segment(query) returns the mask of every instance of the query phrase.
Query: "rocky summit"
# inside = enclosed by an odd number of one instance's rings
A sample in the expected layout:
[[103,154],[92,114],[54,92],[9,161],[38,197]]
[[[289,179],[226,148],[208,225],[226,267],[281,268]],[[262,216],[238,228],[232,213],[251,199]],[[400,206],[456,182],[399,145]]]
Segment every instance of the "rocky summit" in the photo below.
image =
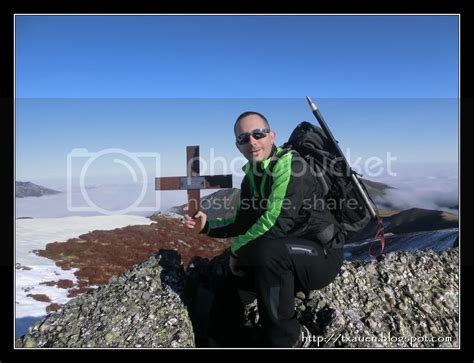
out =
[[175,251],[169,251],[152,257],[118,277],[112,278],[108,284],[71,300],[59,310],[30,328],[29,333],[17,340],[16,347],[49,347],[53,348],[66,347],[158,347],[194,347],[194,337],[191,322],[186,308],[180,298],[183,286],[183,276],[180,264],[180,257]]
[[[344,262],[340,273],[330,285],[323,289],[307,293],[297,292],[295,300],[299,321],[310,330],[310,348],[366,348],[389,347],[395,348],[414,347],[458,347],[459,299],[459,262],[458,247],[442,252],[425,251],[389,253],[369,262]],[[197,258],[187,271],[187,288],[195,287],[194,306],[189,306],[195,329],[196,341],[200,342],[205,336],[207,322],[205,308],[209,303],[213,287],[219,283],[219,276],[224,275],[226,256],[220,256],[208,263]],[[249,336],[259,336],[258,312],[256,301],[246,306],[246,324],[249,329]],[[245,336],[240,346],[253,346]]]
[[[388,253],[370,262],[345,262],[338,277],[326,288],[306,294],[299,292],[295,299],[299,321],[309,329],[310,348],[420,347],[441,348],[458,347],[459,297],[458,247],[440,253],[429,251]],[[30,328],[28,333],[16,341],[16,347],[163,347],[170,348],[205,347],[207,343],[206,334],[209,318],[209,312],[214,290],[229,271],[227,265],[228,255],[224,253],[210,260],[200,257],[193,258],[185,271],[177,252],[163,250],[96,290],[77,297]],[[243,347],[258,346],[258,338],[252,343],[249,338],[258,336],[259,320],[255,301],[248,304],[246,310],[246,324],[253,333],[235,344]]]

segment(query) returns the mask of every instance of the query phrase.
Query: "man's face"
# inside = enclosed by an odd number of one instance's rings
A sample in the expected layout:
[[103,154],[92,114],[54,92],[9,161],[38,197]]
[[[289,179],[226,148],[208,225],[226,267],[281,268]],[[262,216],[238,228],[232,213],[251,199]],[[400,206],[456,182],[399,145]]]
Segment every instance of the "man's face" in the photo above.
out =
[[[254,163],[263,161],[269,157],[271,153],[275,138],[275,133],[271,130],[266,136],[258,140],[251,136],[249,142],[242,145],[236,144],[237,147],[247,160]],[[250,133],[256,129],[265,129],[267,126],[263,119],[256,115],[249,115],[238,122],[236,129],[236,137],[244,133]]]

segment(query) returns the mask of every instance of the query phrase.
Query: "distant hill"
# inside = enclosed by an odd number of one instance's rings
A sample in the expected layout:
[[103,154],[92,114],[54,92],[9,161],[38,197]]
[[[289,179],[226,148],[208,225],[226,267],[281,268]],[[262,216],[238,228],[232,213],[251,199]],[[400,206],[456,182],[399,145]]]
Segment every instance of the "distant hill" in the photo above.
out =
[[40,197],[44,195],[51,195],[61,193],[60,191],[53,190],[30,182],[26,182],[16,181],[16,198],[33,197]]
[[[416,208],[412,208],[391,215],[383,218],[384,228],[384,232],[387,233],[399,234],[426,231],[431,231],[454,228],[459,228],[458,215],[444,211]],[[361,240],[373,237],[375,235],[377,227],[375,223],[371,223],[358,234],[351,236],[351,241]]]
[[384,219],[388,224],[386,227],[387,232],[391,232],[396,234],[413,232],[418,231],[428,231],[452,228],[458,228],[458,215],[442,211],[416,208],[412,208],[401,212],[390,217]]
[[386,184],[380,182],[376,182],[361,178],[362,181],[366,187],[369,194],[373,199],[378,198],[383,198],[385,195],[385,191],[389,189],[396,189]]

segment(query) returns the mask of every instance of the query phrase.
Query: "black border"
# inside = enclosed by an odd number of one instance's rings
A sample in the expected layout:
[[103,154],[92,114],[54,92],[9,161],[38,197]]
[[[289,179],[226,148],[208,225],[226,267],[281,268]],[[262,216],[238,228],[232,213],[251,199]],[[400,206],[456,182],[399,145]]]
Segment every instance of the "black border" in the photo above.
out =
[[[337,1],[312,4],[308,3],[284,2],[274,3],[270,6],[254,2],[201,2],[188,5],[183,9],[181,3],[167,4],[160,4],[159,8],[151,2],[144,4],[132,2],[110,6],[96,3],[92,5],[85,2],[63,2],[59,4],[40,2],[27,5],[15,5],[2,10],[0,14],[0,25],[2,29],[2,50],[0,54],[2,75],[0,105],[4,122],[2,126],[2,134],[6,139],[1,145],[4,157],[2,165],[3,169],[3,192],[8,191],[7,197],[3,199],[5,229],[8,236],[3,240],[0,258],[0,282],[3,289],[1,316],[1,342],[0,359],[1,363],[13,361],[13,356],[35,353],[39,350],[29,351],[13,350],[14,338],[12,306],[14,286],[13,245],[13,212],[14,189],[13,178],[14,172],[13,131],[13,14],[52,14],[57,13],[106,14],[183,13],[190,14],[235,13],[244,14],[248,13],[279,14],[291,13],[344,14],[399,14],[410,13],[433,14],[461,14],[461,120],[472,120],[472,106],[474,102],[472,91],[469,87],[472,73],[471,67],[474,63],[469,52],[469,29],[472,25],[473,17],[464,7],[465,1],[432,1],[428,3],[409,1],[386,2],[378,1],[351,1],[344,3]],[[471,338],[472,302],[469,292],[469,279],[474,269],[474,261],[472,253],[472,244],[468,234],[461,233],[461,291],[465,292],[461,295],[461,350],[380,350],[372,351],[362,350],[354,351],[344,350],[337,353],[363,354],[368,353],[408,354],[413,359],[419,355],[434,352],[439,360],[447,354],[460,358],[460,354],[471,363],[474,357]],[[460,154],[467,141],[466,136],[461,133],[462,123],[460,123]],[[71,350],[53,351],[61,355],[61,360],[71,356],[66,356]],[[467,207],[460,201],[460,217],[468,218],[461,213]],[[161,350],[155,353],[162,354],[166,352]],[[318,351],[319,355],[328,351]],[[109,350],[106,354],[116,353]],[[463,182],[460,178],[460,189]],[[460,164],[460,175],[467,175],[461,172]]]

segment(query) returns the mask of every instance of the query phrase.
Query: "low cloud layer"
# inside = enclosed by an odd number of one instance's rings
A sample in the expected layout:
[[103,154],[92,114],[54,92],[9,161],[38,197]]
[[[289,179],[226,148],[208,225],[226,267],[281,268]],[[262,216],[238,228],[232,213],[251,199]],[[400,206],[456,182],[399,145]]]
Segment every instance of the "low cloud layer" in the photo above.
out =
[[457,213],[459,200],[458,196],[459,192],[458,183],[458,166],[455,164],[407,164],[403,165],[398,165],[394,170],[396,175],[386,175],[382,176],[376,180],[387,184],[395,189],[387,189],[385,201],[397,209],[420,208],[444,210]]
[[[71,206],[90,208],[90,211],[68,211],[67,194],[65,184],[51,183],[43,179],[39,185],[63,191],[63,193],[56,195],[16,199],[16,217],[53,218],[75,215],[89,216],[102,214],[95,207],[106,210],[113,214],[119,214],[120,210],[129,209],[126,214],[148,216],[157,210],[165,211],[172,207],[186,203],[187,199],[187,191],[170,191],[158,192],[154,190],[154,185],[151,180],[145,189],[143,197],[141,199],[142,185],[107,181],[103,183],[96,181],[86,187],[87,199],[79,188],[74,188],[71,195]],[[456,164],[440,164],[410,165],[395,165],[393,170],[396,175],[383,175],[371,180],[383,182],[394,188],[388,190],[383,202],[397,209],[420,208],[444,210],[457,213],[458,199],[458,169]],[[234,178],[234,187],[240,187],[241,178]],[[201,197],[212,193],[216,190],[202,190]],[[131,207],[135,202],[137,208]],[[147,210],[139,210],[143,207]]]

